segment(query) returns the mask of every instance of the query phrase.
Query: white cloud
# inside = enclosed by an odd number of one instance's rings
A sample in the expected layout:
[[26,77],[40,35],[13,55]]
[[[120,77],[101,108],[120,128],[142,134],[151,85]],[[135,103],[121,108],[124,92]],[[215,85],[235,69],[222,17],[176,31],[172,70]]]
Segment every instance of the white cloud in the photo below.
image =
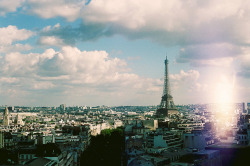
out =
[[182,70],[181,70],[179,74],[172,74],[169,76],[171,81],[172,81],[174,87],[172,88],[177,89],[185,87],[187,91],[188,90],[198,90],[197,87],[198,86],[199,86],[197,82],[200,76],[200,75],[199,71],[195,70],[190,70],[186,72]]
[[200,75],[198,71],[194,70],[190,70],[186,72],[182,70],[181,69],[180,74],[172,74],[170,75],[170,79],[180,81],[187,80],[187,81],[191,79],[191,80],[195,80],[196,81],[199,77]]
[[10,25],[7,27],[0,28],[0,53],[18,52],[20,52],[30,50],[32,49],[31,45],[27,44],[14,43],[16,42],[25,40],[29,38],[35,34],[31,31],[24,29],[19,29],[15,26]]
[[14,52],[18,52],[30,50],[33,48],[28,44],[21,44],[17,43],[19,44],[9,45],[0,45],[0,54],[1,52],[3,53]]
[[57,37],[53,36],[41,36],[38,41],[38,43],[42,45],[55,46],[63,46],[64,44],[63,40]]
[[25,40],[31,37],[34,33],[31,31],[24,29],[18,29],[16,26],[10,25],[7,27],[0,28],[0,44],[3,45],[10,45],[14,42],[16,41],[20,41]]
[[18,78],[8,77],[1,77],[0,79],[0,83],[14,83],[19,81],[19,79]]
[[56,29],[60,28],[61,24],[60,26],[60,23],[55,24],[52,28],[50,25],[43,28],[42,31],[43,32],[47,32],[52,30],[56,30]]
[[9,12],[15,12],[18,7],[22,7],[21,6],[24,1],[25,0],[0,0],[0,17],[2,14],[2,16]]
[[49,89],[55,87],[55,85],[53,83],[49,82],[35,82],[33,86],[34,89]]
[[84,23],[103,25],[107,25],[113,33],[119,33],[127,35],[132,38],[137,38],[148,37],[163,44],[178,45],[185,45],[201,43],[225,42],[234,43],[249,44],[250,40],[250,25],[249,21],[250,13],[250,2],[245,0],[224,0],[219,3],[215,0],[211,0],[204,2],[199,1],[201,0],[185,1],[180,0],[172,1],[157,0],[153,2],[149,0],[92,0],[87,6],[85,0],[75,0],[71,1],[65,0],[27,0],[23,7],[30,13],[38,15],[43,18],[48,18],[61,17],[65,18],[69,21],[73,21],[77,19],[83,19]]
[[[34,91],[38,91],[43,95],[47,96],[50,94],[54,97],[58,95],[62,96],[66,94],[71,97],[71,101],[77,97],[86,98],[86,96],[92,95],[96,93],[105,98],[108,94],[110,100],[106,99],[106,103],[112,103],[111,100],[119,98],[122,100],[127,100],[127,96],[131,95],[134,100],[144,104],[150,101],[144,99],[146,95],[151,99],[162,91],[162,84],[157,79],[145,78],[139,76],[133,73],[131,73],[125,61],[117,58],[110,58],[106,51],[82,51],[75,47],[65,46],[60,51],[56,51],[53,49],[48,49],[42,54],[35,53],[23,54],[15,52],[9,53],[4,56],[1,61],[1,68],[0,72],[4,77],[9,78],[18,79],[18,86],[14,88],[17,92],[21,91],[26,93],[28,99],[30,94],[34,95]],[[14,89],[6,85],[5,85],[5,89]],[[153,101],[158,101],[158,98],[154,98]]]
[[70,21],[73,21],[79,17],[81,11],[85,5],[85,3],[84,1],[74,0],[70,1],[66,0],[52,0],[54,1],[48,0],[27,0],[27,2],[29,6],[30,7],[29,12],[33,13],[43,18],[51,18],[56,17],[58,16],[63,17]]
[[243,0],[236,1],[234,0],[223,0],[220,4],[215,0],[210,0],[202,3],[200,0],[188,1],[180,1],[182,0],[171,1],[157,0],[153,2],[149,0],[92,0],[87,6],[85,0],[75,0],[71,1],[63,0],[56,0],[52,1],[46,0],[28,0],[26,5],[29,5],[28,12],[34,13],[43,18],[53,18],[58,16],[65,18],[70,21],[80,18],[86,23],[109,25],[114,32],[128,35],[132,38],[144,37],[148,37],[164,44],[185,44],[220,42],[247,43],[249,44],[250,38],[250,33],[248,30],[250,26],[249,20],[250,12],[250,2]]
[[[182,0],[171,1],[157,0],[153,2],[149,0],[92,0],[87,6],[85,0],[63,1],[58,0],[54,1],[42,0],[28,0],[27,3],[29,6],[28,11],[36,14],[44,18],[63,17],[70,21],[80,18],[85,23],[78,28],[62,28],[58,25],[51,28],[50,26],[44,29],[42,36],[39,40],[41,44],[52,45],[62,45],[62,42],[70,45],[74,45],[77,39],[83,41],[96,39],[103,36],[109,36],[115,34],[121,34],[133,39],[142,38],[148,38],[164,45],[176,45],[181,46],[184,51],[178,61],[187,62],[197,66],[202,65],[219,65],[216,62],[218,57],[234,57],[241,53],[241,46],[249,45],[250,41],[250,25],[249,21],[250,15],[250,2],[243,0],[236,1],[234,0],[224,0],[219,3],[215,0],[210,0],[202,3],[200,0],[188,1],[180,1]],[[230,65],[232,58],[226,58],[226,66]],[[194,54],[200,61],[193,61]]]
[[[123,1],[115,0],[116,1],[108,0],[94,0],[90,2],[90,3],[83,12],[83,18],[87,20],[92,22],[107,23],[113,23],[117,25],[131,29],[141,29],[139,28],[147,27],[167,30],[180,29],[180,31],[183,27],[179,25],[184,23],[187,15],[187,11],[188,5],[184,9],[181,1],[164,1],[160,0],[152,2],[153,1],[141,0],[137,1],[129,0],[121,0]],[[160,20],[164,18],[164,21]],[[178,14],[175,12],[178,11]]]
[[[42,45],[57,46],[74,45],[77,40],[84,41],[95,40],[104,36],[110,36],[116,34],[122,34],[132,39],[145,38],[150,39],[166,46],[172,45],[179,46],[181,49],[177,62],[189,63],[195,67],[206,66],[212,66],[218,68],[233,68],[236,62],[240,64],[240,75],[250,77],[249,61],[250,27],[250,2],[243,0],[224,0],[219,3],[215,0],[203,1],[198,0],[188,1],[177,0],[173,1],[155,0],[157,1],[141,0],[93,0],[86,6],[85,1],[77,0],[70,1],[66,0],[27,0],[21,11],[31,14],[35,14],[43,18],[50,18],[61,17],[65,18],[69,21],[73,21],[77,19],[82,19],[83,23],[78,27],[62,26],[59,23],[54,26],[48,26],[41,30],[40,37],[37,42]],[[41,54],[30,53],[26,54],[16,52],[32,49],[29,44],[17,44],[14,42],[26,40],[31,37],[34,33],[24,29],[19,29],[14,26],[9,26],[4,28],[0,28],[0,52],[7,53],[3,58],[0,57],[2,67],[0,70],[4,77],[9,78],[23,77],[32,80],[28,81],[21,80],[23,88],[26,89],[33,87],[33,90],[45,89],[46,85],[52,89],[72,95],[75,93],[81,95],[77,88],[82,90],[89,95],[102,91],[109,91],[114,92],[117,96],[121,96],[127,93],[135,94],[136,91],[141,94],[159,92],[162,88],[159,80],[144,78],[130,72],[125,61],[117,58],[110,58],[107,52],[103,51],[82,51],[73,47],[64,47],[59,51],[49,49]],[[176,90],[178,95],[189,89],[191,97],[198,96],[198,91],[211,88],[202,83],[199,72],[195,70],[182,71],[178,74],[170,75],[173,82],[173,90]],[[24,1],[0,0],[0,15],[4,15],[8,12],[14,12]],[[103,92],[103,97],[108,94]],[[132,89],[125,92],[124,89]],[[220,70],[221,74],[225,71]]]
[[176,103],[182,103],[184,104],[204,102],[205,98],[206,99],[205,95],[208,93],[209,93],[209,89],[208,85],[203,82],[202,83],[200,79],[200,75],[199,71],[195,70],[189,70],[185,72],[186,71],[181,70],[180,73],[176,74],[170,74],[169,79],[170,77],[170,79],[172,94]]
[[[247,20],[249,19],[250,11],[249,2],[244,0],[238,1],[230,0],[232,1],[225,0],[220,3],[214,0],[203,2],[198,0],[192,1],[183,1],[179,0],[175,1],[169,1],[157,0],[153,2],[149,0],[141,0],[137,1],[129,0],[92,0],[90,4],[83,10],[82,18],[90,22],[99,23],[110,23],[115,26],[121,27],[133,31],[144,31],[149,33],[155,35],[153,32],[158,32],[162,35],[167,32],[165,41],[174,40],[170,42],[174,44],[174,42],[184,43],[188,44],[189,43],[221,41],[242,42],[248,42],[250,38],[250,34],[248,30],[250,26]],[[161,40],[158,35],[156,40]]]
[[23,76],[31,74],[35,71],[36,66],[39,60],[38,54],[32,54],[34,53],[27,54],[24,56],[22,55],[25,55],[18,52],[13,52],[5,55],[2,61],[2,67],[0,70],[1,71],[6,75],[13,76]]

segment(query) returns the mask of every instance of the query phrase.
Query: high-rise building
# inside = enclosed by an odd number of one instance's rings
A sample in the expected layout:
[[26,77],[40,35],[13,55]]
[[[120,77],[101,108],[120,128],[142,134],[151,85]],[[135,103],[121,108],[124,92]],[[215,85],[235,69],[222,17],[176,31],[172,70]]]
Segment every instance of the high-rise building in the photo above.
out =
[[61,104],[60,106],[60,110],[65,111],[66,107],[66,105],[65,104]]
[[168,66],[168,60],[166,56],[165,64],[165,68],[164,83],[163,93],[160,105],[160,108],[156,111],[156,115],[159,117],[169,117],[174,114],[179,114],[179,113],[174,103],[173,98],[171,94],[170,87],[169,77]]
[[3,116],[3,125],[5,126],[9,126],[9,112],[7,107],[6,106]]
[[247,103],[247,109],[246,107],[247,111],[247,114],[250,114],[250,103]]

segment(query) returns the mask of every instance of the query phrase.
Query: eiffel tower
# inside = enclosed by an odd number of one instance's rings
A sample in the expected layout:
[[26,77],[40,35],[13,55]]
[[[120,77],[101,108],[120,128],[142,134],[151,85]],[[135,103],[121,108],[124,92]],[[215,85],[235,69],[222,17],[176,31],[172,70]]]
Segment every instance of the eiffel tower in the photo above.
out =
[[156,112],[156,114],[159,118],[170,117],[174,114],[179,114],[179,113],[175,105],[174,104],[173,98],[170,92],[170,87],[168,71],[168,60],[166,55],[165,66],[164,84],[162,99],[161,97],[161,101],[159,109]]

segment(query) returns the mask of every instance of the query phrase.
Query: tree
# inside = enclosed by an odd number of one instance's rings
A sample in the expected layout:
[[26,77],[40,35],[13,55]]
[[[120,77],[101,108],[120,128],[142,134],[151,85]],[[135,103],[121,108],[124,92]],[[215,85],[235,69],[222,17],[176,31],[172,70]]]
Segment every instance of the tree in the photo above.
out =
[[0,154],[1,158],[0,162],[1,166],[3,164],[9,164],[8,161],[8,151],[5,149],[0,149]]
[[115,129],[111,130],[112,129],[103,130],[100,135],[99,135],[92,137],[90,146],[81,154],[81,165],[88,166],[101,165],[105,165],[114,166],[121,165],[122,159],[123,161],[123,157],[125,146],[124,137],[124,133],[122,128],[117,128],[119,129]]

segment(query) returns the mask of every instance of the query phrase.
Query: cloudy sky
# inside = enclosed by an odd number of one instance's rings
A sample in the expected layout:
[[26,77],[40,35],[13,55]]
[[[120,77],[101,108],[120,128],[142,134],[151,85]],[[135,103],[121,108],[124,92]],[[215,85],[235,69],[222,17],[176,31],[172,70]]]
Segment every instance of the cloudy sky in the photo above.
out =
[[227,102],[250,102],[250,0],[223,0],[219,3],[215,0],[177,0],[173,1],[159,0],[59,0],[0,0],[0,105],[56,106],[62,103],[69,105],[156,105],[160,103],[163,88],[164,60],[167,54],[169,61],[169,65],[171,85],[171,91],[176,104]]

